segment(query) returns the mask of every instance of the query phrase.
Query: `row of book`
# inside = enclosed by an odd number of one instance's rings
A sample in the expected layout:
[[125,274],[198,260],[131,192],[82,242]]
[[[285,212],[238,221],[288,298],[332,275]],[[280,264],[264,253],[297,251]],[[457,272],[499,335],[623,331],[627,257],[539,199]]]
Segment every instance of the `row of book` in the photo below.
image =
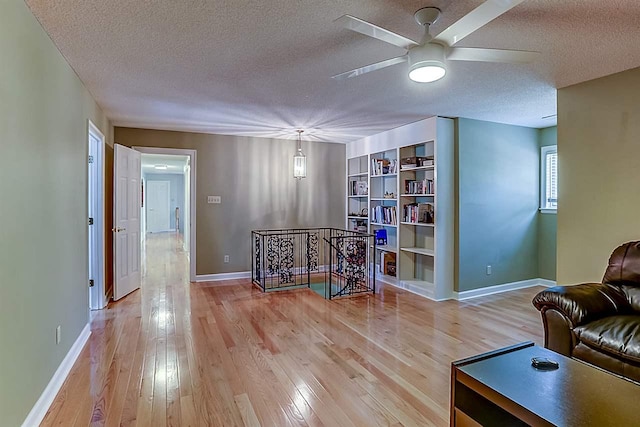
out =
[[434,156],[427,156],[425,157],[406,157],[401,159],[401,170],[405,170],[412,169],[419,167],[432,166],[434,165]]
[[368,195],[368,185],[367,181],[360,181],[352,180],[354,181],[350,181],[350,195]]
[[421,180],[405,180],[405,194],[434,194],[434,181],[431,179],[425,179]]
[[435,214],[434,205],[430,203],[412,203],[404,206],[403,211],[403,222],[416,223],[433,224],[435,221]]
[[380,257],[379,272],[385,275],[392,276],[396,277],[396,253],[391,252],[380,251]]
[[396,225],[397,221],[396,206],[383,206],[379,205],[372,208],[371,217],[371,221],[374,223],[383,224]]
[[397,173],[397,159],[388,160],[390,159],[371,159],[372,164],[371,175],[373,176],[378,175],[393,174]]

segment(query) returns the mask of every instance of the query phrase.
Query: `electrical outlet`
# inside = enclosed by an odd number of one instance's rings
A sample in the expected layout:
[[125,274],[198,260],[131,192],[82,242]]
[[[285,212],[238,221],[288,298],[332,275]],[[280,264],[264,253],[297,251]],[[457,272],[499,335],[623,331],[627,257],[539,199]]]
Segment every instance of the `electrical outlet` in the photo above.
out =
[[487,265],[486,268],[486,273],[487,275],[491,275],[492,273],[492,267],[491,265]]
[[225,255],[224,258],[224,263],[229,263],[229,255]]
[[221,202],[221,196],[208,196],[207,201],[207,203],[212,204],[220,204]]
[[61,327],[59,324],[56,328],[56,343],[57,345],[60,344],[61,340]]

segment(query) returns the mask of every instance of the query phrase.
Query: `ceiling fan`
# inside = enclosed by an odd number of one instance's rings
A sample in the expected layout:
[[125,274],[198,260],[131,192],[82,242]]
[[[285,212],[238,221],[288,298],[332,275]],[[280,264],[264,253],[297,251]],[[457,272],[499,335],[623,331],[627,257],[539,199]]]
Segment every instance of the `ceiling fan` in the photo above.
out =
[[354,77],[390,66],[405,62],[409,62],[409,79],[418,82],[433,82],[443,77],[446,73],[446,62],[450,60],[511,63],[529,63],[537,58],[539,52],[497,49],[451,47],[465,37],[525,0],[487,0],[436,36],[432,37],[429,32],[430,25],[436,22],[441,13],[440,9],[433,7],[420,8],[414,15],[416,21],[425,28],[424,36],[419,43],[383,28],[349,15],[344,15],[335,21],[348,29],[406,49],[406,54],[332,76],[333,79],[344,79]]

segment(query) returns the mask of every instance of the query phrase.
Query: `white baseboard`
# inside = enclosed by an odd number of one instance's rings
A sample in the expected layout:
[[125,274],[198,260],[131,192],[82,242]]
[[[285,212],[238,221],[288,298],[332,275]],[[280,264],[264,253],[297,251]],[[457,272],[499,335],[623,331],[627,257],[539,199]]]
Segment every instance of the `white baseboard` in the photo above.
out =
[[52,403],[67,377],[70,371],[89,338],[91,333],[90,324],[87,324],[83,329],[80,334],[59,366],[46,387],[26,418],[21,427],[32,427],[40,425]]
[[242,272],[238,272],[224,273],[201,275],[196,275],[196,282],[222,281],[226,280],[251,278],[251,271],[246,271]]
[[490,286],[461,292],[453,292],[453,299],[461,300],[465,300],[478,297],[486,296],[519,289],[522,289],[535,286],[544,286],[546,287],[555,286],[555,282],[545,279],[535,278],[537,279],[532,279]]
[[547,287],[552,287],[557,285],[556,281],[554,281],[546,279],[538,278],[540,279],[537,279],[539,283],[539,285]]

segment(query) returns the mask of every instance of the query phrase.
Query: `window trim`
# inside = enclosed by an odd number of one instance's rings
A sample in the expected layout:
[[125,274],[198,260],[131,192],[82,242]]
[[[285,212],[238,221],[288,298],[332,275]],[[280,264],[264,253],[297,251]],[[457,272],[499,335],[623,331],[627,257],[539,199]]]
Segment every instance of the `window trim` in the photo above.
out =
[[[557,145],[550,145],[541,147],[540,168],[540,192],[539,211],[542,213],[550,213],[554,214],[557,213],[557,207],[546,207],[546,186],[547,174],[546,159],[548,154],[557,153]],[[557,175],[556,178],[557,181]]]

